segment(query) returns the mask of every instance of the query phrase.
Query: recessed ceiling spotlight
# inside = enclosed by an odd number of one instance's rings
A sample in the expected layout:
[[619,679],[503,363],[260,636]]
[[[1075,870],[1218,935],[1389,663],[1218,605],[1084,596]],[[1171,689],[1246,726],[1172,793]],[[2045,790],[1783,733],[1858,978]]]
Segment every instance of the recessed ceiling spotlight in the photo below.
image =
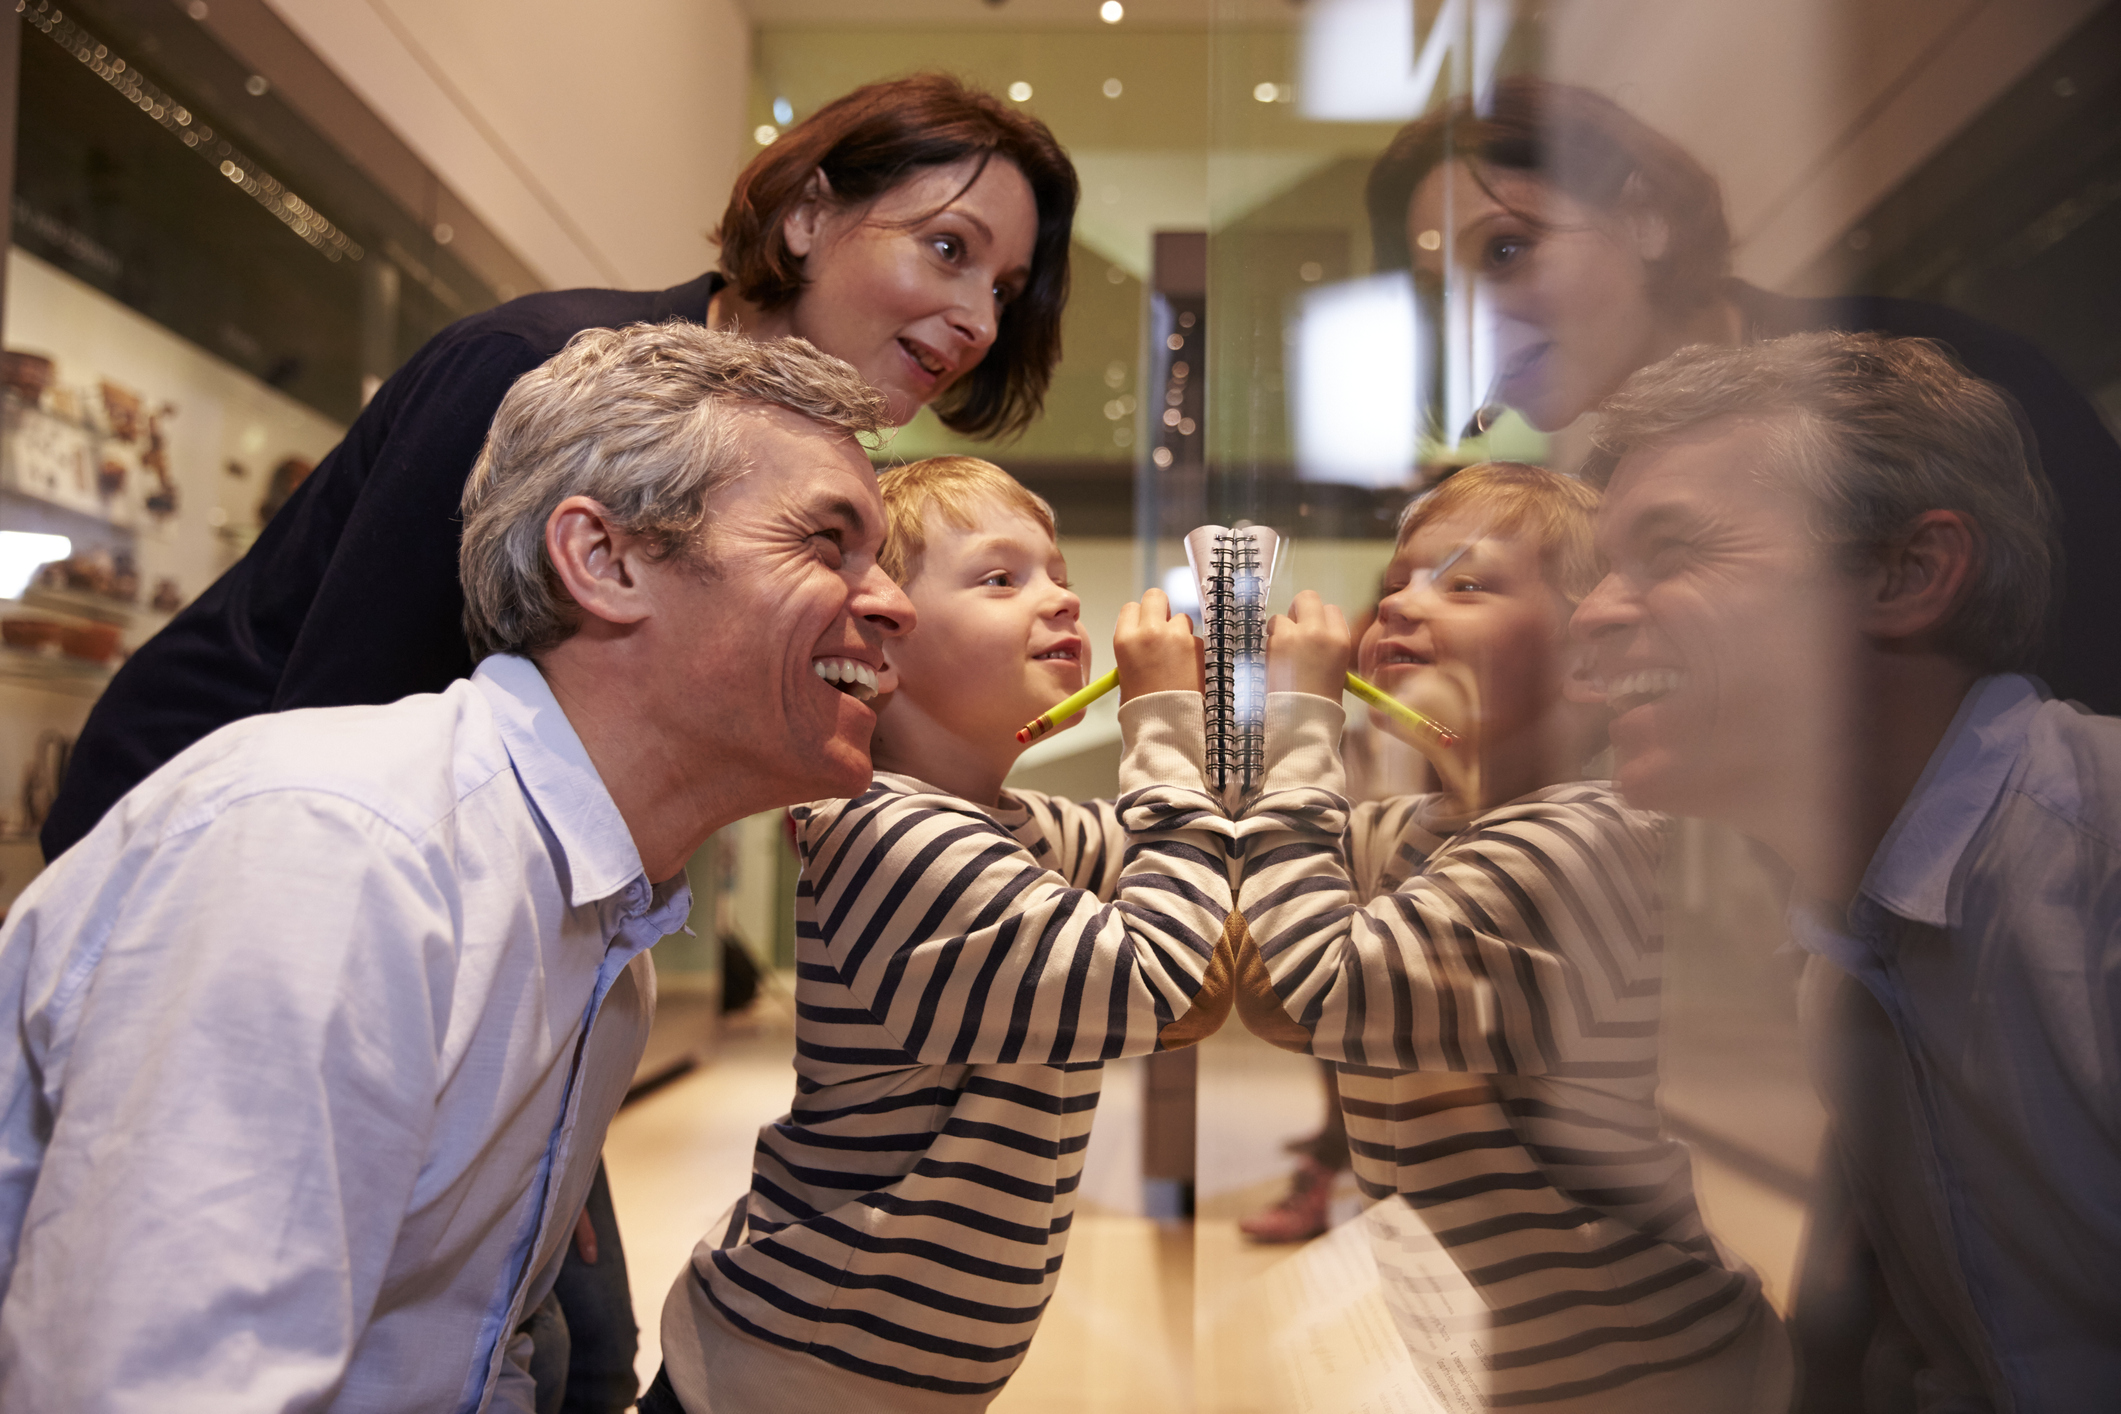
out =
[[1102,93],[1109,99],[1117,99],[1123,94],[1123,82],[1117,77],[1105,79],[1102,85]]
[[1007,90],[1008,96],[1013,101],[1021,103],[1030,100],[1033,95],[1032,85],[1025,81],[1020,80],[1010,84]]
[[1107,24],[1117,24],[1124,18],[1124,7],[1120,0],[1104,0],[1099,9],[1100,18]]

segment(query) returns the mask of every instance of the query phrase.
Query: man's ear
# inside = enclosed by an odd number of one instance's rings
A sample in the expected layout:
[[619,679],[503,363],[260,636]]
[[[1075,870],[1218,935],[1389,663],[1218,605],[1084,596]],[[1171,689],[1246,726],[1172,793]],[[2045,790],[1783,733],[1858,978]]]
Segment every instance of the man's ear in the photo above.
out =
[[1971,518],[1957,511],[1933,510],[1922,513],[1903,537],[1883,549],[1872,575],[1863,608],[1863,632],[1878,639],[1907,641],[1934,631],[1950,617],[1977,568],[1981,551],[1980,531]]
[[1665,258],[1670,252],[1671,230],[1668,219],[1647,202],[1648,189],[1640,174],[1636,172],[1627,178],[1621,190],[1627,228],[1633,243],[1637,257],[1647,264],[1653,264]]
[[635,624],[649,617],[652,605],[638,572],[651,556],[651,545],[617,526],[601,503],[584,496],[569,496],[548,517],[545,535],[546,552],[563,589],[586,617],[614,625]]
[[834,195],[829,180],[821,168],[814,171],[807,183],[802,197],[783,219],[783,238],[789,252],[797,258],[807,257],[822,241],[827,220],[834,210]]

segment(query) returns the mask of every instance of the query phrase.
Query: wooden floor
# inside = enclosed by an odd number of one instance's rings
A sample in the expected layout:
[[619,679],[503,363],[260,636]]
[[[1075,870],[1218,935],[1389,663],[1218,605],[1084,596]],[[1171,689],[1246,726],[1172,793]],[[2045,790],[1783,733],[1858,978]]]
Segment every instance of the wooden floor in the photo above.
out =
[[[1139,1061],[1110,1066],[1062,1281],[1024,1366],[990,1408],[997,1414],[1428,1414],[1440,1408],[1422,1388],[1386,1310],[1352,1184],[1336,1191],[1333,1232],[1301,1247],[1260,1247],[1241,1238],[1236,1220],[1277,1197],[1294,1162],[1283,1141],[1317,1128],[1322,1102],[1316,1065],[1229,1030],[1205,1044],[1200,1069],[1197,1212],[1192,1223],[1144,1217],[1140,1176],[1142,1075]],[[746,1187],[757,1128],[785,1111],[792,1088],[787,1004],[770,997],[726,1036],[712,1063],[626,1107],[612,1127],[606,1153],[642,1336],[640,1370],[645,1384],[659,1365],[658,1322],[665,1296],[699,1238]],[[1788,1194],[1697,1148],[1696,1175],[1702,1206],[1717,1236],[1760,1270],[1770,1295],[1783,1305],[1802,1230],[1802,1206]],[[1698,1075],[1690,1095],[1697,1108],[1709,1103]]]

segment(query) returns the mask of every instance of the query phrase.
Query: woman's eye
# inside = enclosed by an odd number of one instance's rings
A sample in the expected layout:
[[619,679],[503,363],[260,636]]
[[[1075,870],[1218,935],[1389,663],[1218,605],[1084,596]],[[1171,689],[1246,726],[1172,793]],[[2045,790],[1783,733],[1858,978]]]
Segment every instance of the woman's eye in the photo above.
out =
[[1482,251],[1482,266],[1489,271],[1499,270],[1516,262],[1531,249],[1532,241],[1516,234],[1489,238]]
[[932,238],[932,245],[941,256],[948,261],[955,262],[961,258],[964,252],[963,242],[955,236],[944,235]]

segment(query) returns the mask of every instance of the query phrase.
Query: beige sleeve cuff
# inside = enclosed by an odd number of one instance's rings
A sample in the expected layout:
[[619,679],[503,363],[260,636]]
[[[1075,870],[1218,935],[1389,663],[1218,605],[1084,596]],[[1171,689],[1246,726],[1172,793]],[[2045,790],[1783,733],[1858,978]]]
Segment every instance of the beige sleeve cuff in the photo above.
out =
[[1198,691],[1176,690],[1144,694],[1122,703],[1118,713],[1125,748],[1119,771],[1120,793],[1162,784],[1205,790],[1204,699]]
[[1346,715],[1340,702],[1315,694],[1299,692],[1269,692],[1265,710],[1265,779],[1260,793],[1304,787],[1345,795],[1345,774],[1338,746]]

